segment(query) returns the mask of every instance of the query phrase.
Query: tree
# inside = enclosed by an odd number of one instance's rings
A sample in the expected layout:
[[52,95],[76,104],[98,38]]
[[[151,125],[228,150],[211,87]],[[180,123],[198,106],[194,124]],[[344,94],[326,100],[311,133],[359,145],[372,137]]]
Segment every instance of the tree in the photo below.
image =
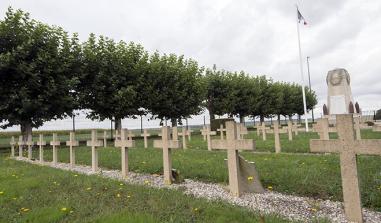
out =
[[156,118],[163,120],[171,120],[173,126],[182,119],[187,118],[193,115],[199,114],[202,109],[201,105],[203,100],[203,92],[201,76],[202,70],[194,60],[186,59],[182,56],[177,56],[173,54],[160,56],[158,51],[149,57],[149,64],[141,77],[142,81],[139,82],[144,84],[141,88],[145,99],[143,104],[146,109]]
[[1,102],[0,109],[0,120],[2,129],[15,125],[21,125],[21,132],[25,139],[32,131],[32,127],[36,128],[40,126],[46,121],[63,118],[72,113],[73,109],[76,105],[73,95],[73,87],[76,83],[75,74],[78,71],[77,64],[73,62],[78,53],[79,46],[76,36],[69,38],[67,33],[60,28],[49,26],[31,19],[28,14],[20,10],[15,11],[11,8],[8,8],[5,19],[0,22],[0,98]]
[[80,83],[78,86],[78,91],[80,95],[80,101],[83,109],[90,109],[87,116],[92,119],[102,120],[106,119],[115,120],[115,129],[121,129],[121,119],[128,117],[133,117],[140,114],[138,109],[140,108],[141,104],[138,98],[138,94],[137,90],[138,82],[137,81],[141,72],[140,65],[146,63],[147,58],[147,54],[143,47],[132,42],[128,44],[122,41],[116,43],[111,39],[101,36],[97,39],[93,33],[83,45],[84,62],[83,71],[80,77]]

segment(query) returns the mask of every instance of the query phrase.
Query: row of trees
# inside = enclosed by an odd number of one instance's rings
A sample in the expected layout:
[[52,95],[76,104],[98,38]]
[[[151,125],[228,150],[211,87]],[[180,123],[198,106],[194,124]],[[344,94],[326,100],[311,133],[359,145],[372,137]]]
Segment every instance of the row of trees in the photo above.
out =
[[[243,72],[236,73],[215,69],[205,69],[199,66],[196,61],[172,54],[148,53],[140,44],[120,42],[101,36],[90,35],[87,41],[81,43],[76,34],[70,35],[61,28],[41,23],[30,18],[28,13],[8,8],[5,19],[0,22],[0,120],[2,128],[20,124],[23,135],[29,135],[33,127],[39,127],[46,121],[63,118],[73,115],[73,111],[79,109],[88,109],[88,118],[101,120],[106,119],[115,120],[115,128],[121,128],[121,119],[149,113],[152,117],[162,120],[170,120],[175,124],[192,115],[199,114],[204,108],[208,109],[212,119],[217,115],[239,116],[242,120],[245,116],[258,116],[262,118],[277,115],[290,115],[303,113],[300,85],[272,81],[264,76],[251,76]],[[311,109],[316,103],[314,92],[307,94],[308,108]]]

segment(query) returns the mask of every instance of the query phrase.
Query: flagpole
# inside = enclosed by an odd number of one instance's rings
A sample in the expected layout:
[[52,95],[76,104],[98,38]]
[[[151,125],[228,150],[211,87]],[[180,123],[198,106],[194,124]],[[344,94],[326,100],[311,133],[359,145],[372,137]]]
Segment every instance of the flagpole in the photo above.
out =
[[[299,56],[300,67],[300,71],[302,80],[302,86],[303,102],[304,110],[305,124],[306,132],[309,132],[308,122],[307,111],[306,102],[305,87],[303,70],[302,55],[300,38],[299,21],[299,19],[297,15],[296,18],[297,30],[298,38]],[[296,4],[297,14],[298,12],[298,8]]]

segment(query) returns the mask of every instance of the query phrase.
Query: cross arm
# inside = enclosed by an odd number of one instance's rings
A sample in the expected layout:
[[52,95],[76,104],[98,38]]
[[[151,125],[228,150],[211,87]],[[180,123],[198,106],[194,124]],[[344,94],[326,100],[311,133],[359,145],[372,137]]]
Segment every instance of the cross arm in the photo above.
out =
[[[177,148],[181,148],[179,141],[180,140],[169,140],[167,141],[168,143],[168,148],[172,148],[176,149]],[[154,140],[153,143],[153,147],[156,148],[163,148],[163,141],[161,140]]]
[[310,148],[311,152],[318,152],[335,153],[339,153],[342,149],[343,148],[342,141],[340,140],[321,140],[314,139],[310,140]]
[[135,145],[135,140],[127,140],[123,141],[119,140],[117,141],[115,141],[115,147],[135,147],[136,143]]
[[215,139],[217,140],[212,140],[212,148],[215,149],[225,149],[244,150],[255,150],[255,141],[253,140],[235,140],[231,142],[230,142],[226,140],[221,140]]
[[381,140],[377,139],[368,139],[364,140],[356,140],[354,143],[354,147],[356,151],[357,154],[372,155],[381,155]]

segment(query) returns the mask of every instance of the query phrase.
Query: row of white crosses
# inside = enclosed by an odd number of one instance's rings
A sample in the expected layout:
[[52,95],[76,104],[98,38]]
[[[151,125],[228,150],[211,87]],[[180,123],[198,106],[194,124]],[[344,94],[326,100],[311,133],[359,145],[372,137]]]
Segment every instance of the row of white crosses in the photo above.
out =
[[361,202],[358,179],[356,156],[357,154],[372,155],[381,155],[381,140],[374,139],[360,140],[355,138],[354,121],[352,113],[346,115],[336,115],[338,139],[329,140],[329,139],[310,140],[310,146],[311,152],[338,153],[340,154],[340,162],[342,182],[344,205],[345,214],[348,220],[354,222],[363,222],[361,206]]

